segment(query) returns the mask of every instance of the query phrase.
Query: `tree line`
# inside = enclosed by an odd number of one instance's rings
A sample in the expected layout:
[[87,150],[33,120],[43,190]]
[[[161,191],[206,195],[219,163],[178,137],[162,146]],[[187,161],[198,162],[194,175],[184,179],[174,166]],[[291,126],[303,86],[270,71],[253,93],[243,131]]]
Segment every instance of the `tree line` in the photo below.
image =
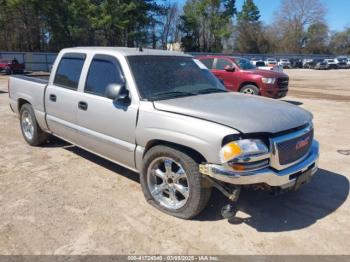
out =
[[275,13],[273,21],[269,24],[262,23],[258,6],[251,0],[245,0],[241,10],[237,9],[235,0],[187,0],[182,7],[176,1],[164,0],[59,0],[0,0],[0,50],[17,51],[50,51],[55,52],[65,47],[76,46],[120,46],[135,47],[142,46],[146,47],[166,49],[169,43],[181,43],[182,48],[186,51],[197,52],[230,52],[253,53],[305,53],[322,54],[326,53],[343,54],[350,54],[350,28],[346,28],[342,31],[332,32],[329,28],[325,19],[327,11],[323,3],[319,0],[282,0],[280,7]]

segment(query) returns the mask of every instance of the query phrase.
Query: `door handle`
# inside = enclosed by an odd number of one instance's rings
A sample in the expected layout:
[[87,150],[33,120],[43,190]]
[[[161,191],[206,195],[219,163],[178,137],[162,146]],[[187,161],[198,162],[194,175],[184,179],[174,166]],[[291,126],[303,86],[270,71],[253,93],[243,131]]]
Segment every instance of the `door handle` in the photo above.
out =
[[88,104],[86,102],[80,101],[78,104],[78,108],[82,110],[86,111],[88,107]]
[[51,101],[56,102],[57,98],[57,96],[53,94],[50,94],[49,98]]

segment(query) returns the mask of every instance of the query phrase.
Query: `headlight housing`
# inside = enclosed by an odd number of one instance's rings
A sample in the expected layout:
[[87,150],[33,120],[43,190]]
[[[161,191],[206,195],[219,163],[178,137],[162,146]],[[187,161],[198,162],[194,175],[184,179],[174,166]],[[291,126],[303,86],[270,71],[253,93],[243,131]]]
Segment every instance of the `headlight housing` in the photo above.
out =
[[259,139],[242,139],[244,140],[239,140],[230,142],[223,146],[221,150],[220,151],[220,160],[222,163],[226,163],[233,160],[241,158],[248,158],[252,156],[264,155],[268,153],[269,153],[269,149],[263,141]]
[[264,78],[263,76],[262,81],[264,84],[274,84],[276,80],[275,78]]

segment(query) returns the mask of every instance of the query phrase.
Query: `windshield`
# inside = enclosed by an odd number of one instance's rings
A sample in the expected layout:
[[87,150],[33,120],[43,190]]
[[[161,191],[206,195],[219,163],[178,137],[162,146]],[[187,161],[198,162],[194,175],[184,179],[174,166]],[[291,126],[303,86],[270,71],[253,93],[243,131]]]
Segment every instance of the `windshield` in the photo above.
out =
[[201,62],[190,57],[172,56],[151,56],[131,56],[127,57],[128,61],[141,97],[145,99],[153,101],[154,100],[169,99],[177,97],[194,95],[217,92],[226,92],[225,88]]
[[257,62],[256,65],[256,67],[264,67],[265,65],[265,63],[263,62]]
[[249,70],[257,68],[249,61],[249,60],[241,58],[235,58],[235,61],[241,69],[245,70]]

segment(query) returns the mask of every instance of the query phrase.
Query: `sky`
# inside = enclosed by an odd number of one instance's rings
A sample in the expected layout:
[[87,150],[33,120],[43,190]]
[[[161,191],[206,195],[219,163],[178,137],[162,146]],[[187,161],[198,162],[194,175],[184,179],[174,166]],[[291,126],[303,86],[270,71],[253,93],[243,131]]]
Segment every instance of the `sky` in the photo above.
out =
[[[350,0],[322,0],[326,7],[328,12],[327,13],[326,22],[327,20],[330,30],[339,31],[343,30],[346,26],[350,27]],[[261,13],[261,20],[267,23],[271,23],[273,20],[274,12],[280,7],[281,0],[253,0],[258,7]],[[238,11],[240,11],[244,0],[236,0],[236,7]],[[183,4],[186,0],[182,0],[178,1],[173,1]]]
[[[322,0],[328,10],[326,20],[331,30],[339,31],[344,29],[346,26],[350,26],[350,0],[330,0],[332,1]],[[269,23],[273,21],[273,16],[276,9],[277,11],[282,0],[253,0],[258,7],[261,13],[261,18],[264,22]],[[244,0],[236,0],[236,6],[239,11],[244,1]]]

